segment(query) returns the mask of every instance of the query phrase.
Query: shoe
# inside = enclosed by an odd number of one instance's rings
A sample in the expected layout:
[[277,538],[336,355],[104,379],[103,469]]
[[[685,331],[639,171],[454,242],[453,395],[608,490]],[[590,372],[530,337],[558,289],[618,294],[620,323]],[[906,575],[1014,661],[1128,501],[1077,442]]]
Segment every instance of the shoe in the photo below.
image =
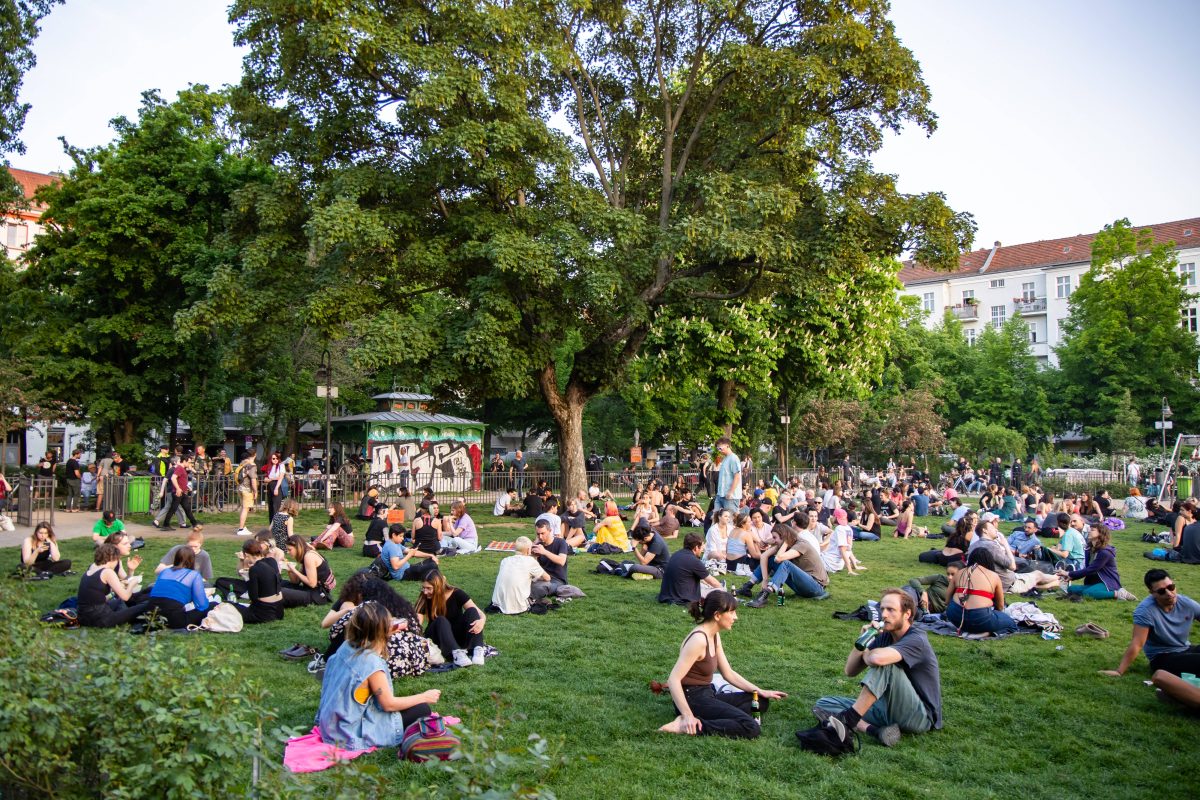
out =
[[886,747],[893,747],[900,741],[901,735],[901,731],[898,725],[893,724],[878,729],[875,735],[880,744]]
[[477,646],[474,650],[471,660],[472,664],[477,666],[481,666],[485,664],[485,648],[481,646]]
[[454,666],[462,668],[472,666],[473,662],[468,656],[465,650],[461,649],[457,649],[452,652]]
[[316,649],[298,642],[290,648],[280,651],[279,655],[288,660],[297,660],[295,661],[310,659],[317,654]]
[[654,580],[654,576],[644,573],[632,573],[629,577],[634,580]]
[[1126,589],[1123,587],[1115,591],[1114,596],[1115,594],[1116,599],[1133,602],[1137,602],[1138,598]]
[[310,661],[306,668],[309,673],[315,675],[321,673],[325,670],[326,664],[324,656],[320,654],[318,654]]
[[752,580],[745,583],[735,591],[735,595],[741,597],[749,598],[753,596],[753,588],[755,584]]
[[146,545],[144,538],[139,536],[134,538],[131,543],[131,550],[143,549]]
[[236,536],[249,536],[253,535],[249,529],[242,527],[244,528],[239,528],[236,532]]
[[158,519],[152,519],[151,524],[156,528],[161,529],[162,526],[160,524],[157,520]]
[[759,593],[754,599],[746,604],[749,608],[762,608],[766,605],[767,601],[771,594],[768,590],[764,589],[759,592]]
[[1107,630],[1092,622],[1088,622],[1078,627],[1075,631],[1076,635],[1086,636],[1099,639],[1109,638],[1110,634]]

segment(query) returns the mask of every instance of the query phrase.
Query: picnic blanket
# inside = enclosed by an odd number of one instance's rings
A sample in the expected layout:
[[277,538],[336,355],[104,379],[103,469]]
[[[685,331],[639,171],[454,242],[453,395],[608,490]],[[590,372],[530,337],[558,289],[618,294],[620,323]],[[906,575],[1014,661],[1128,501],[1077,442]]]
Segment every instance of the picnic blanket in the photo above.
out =
[[507,552],[514,550],[514,542],[508,541],[492,540],[484,551]]

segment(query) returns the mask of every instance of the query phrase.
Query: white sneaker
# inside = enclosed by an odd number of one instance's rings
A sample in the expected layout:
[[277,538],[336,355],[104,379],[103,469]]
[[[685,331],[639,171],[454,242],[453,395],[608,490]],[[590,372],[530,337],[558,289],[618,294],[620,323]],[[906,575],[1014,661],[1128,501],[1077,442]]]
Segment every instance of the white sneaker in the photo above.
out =
[[1118,600],[1137,602],[1138,598],[1126,589],[1123,587],[1117,590],[1114,594]]
[[474,662],[469,657],[464,649],[455,649],[452,654],[454,666],[462,668],[472,666]]
[[485,665],[485,648],[481,646],[474,647],[473,655],[471,659],[472,664],[479,666]]
[[254,534],[248,529],[243,527],[237,530],[236,533],[237,536],[250,536]]

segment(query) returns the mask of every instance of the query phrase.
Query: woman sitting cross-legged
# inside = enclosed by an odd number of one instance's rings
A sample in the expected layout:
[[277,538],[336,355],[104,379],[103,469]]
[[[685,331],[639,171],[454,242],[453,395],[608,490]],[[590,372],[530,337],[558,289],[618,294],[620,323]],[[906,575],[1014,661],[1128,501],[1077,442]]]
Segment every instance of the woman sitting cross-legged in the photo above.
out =
[[951,585],[951,596],[945,612],[945,618],[965,633],[1011,633],[1017,629],[1017,623],[1005,612],[1004,592],[1000,577],[995,571],[995,563],[992,551],[985,548],[978,548],[970,553],[967,568],[959,571]]
[[120,554],[115,545],[104,543],[96,548],[93,559],[94,563],[81,577],[78,592],[78,619],[81,626],[88,627],[107,628],[125,624],[148,609],[148,602],[127,607],[126,603],[131,597],[131,592],[117,575],[115,568],[119,562]]
[[208,613],[209,601],[205,591],[203,578],[195,568],[195,553],[191,547],[184,546],[176,550],[172,566],[160,572],[149,591],[150,604],[165,620],[170,629],[179,629],[198,624]]
[[297,563],[284,562],[290,584],[281,587],[285,608],[330,603],[329,593],[335,584],[331,570],[325,558],[307,541],[302,536],[294,535],[287,539],[286,553]]
[[416,608],[421,623],[425,626],[424,635],[438,645],[445,659],[459,667],[485,664],[485,651],[483,632],[487,618],[465,591],[448,584],[440,571],[434,570],[425,575]]
[[[248,572],[245,589],[250,601],[249,606],[235,605],[242,617],[245,624],[266,623],[283,619],[284,615],[284,606],[279,567],[279,562],[269,556],[270,547],[265,541],[255,538],[244,542],[242,550],[242,563],[247,567]],[[222,586],[222,581],[227,581],[226,585],[237,585],[228,579],[218,579],[217,586]]]
[[392,616],[381,603],[371,602],[356,607],[346,627],[346,640],[329,661],[324,674],[316,722],[322,741],[350,750],[362,750],[374,747],[394,747],[400,744],[407,726],[432,712],[430,706],[438,702],[442,693],[437,688],[409,696],[395,696],[386,660],[388,639],[393,627]]
[[[689,606],[689,613],[698,624],[683,641],[677,661],[667,681],[678,717],[658,730],[670,733],[694,735],[722,735],[735,738],[757,738],[761,732],[759,724],[751,714],[753,692],[758,694],[761,710],[766,711],[770,701],[786,698],[786,693],[761,688],[747,680],[732,669],[724,652],[720,634],[731,629],[737,618],[738,601],[731,593],[717,590]],[[712,678],[718,671],[729,684],[740,691],[729,693],[716,693]]]
[[48,573],[60,575],[67,573],[71,566],[71,561],[61,559],[54,531],[49,523],[42,522],[37,524],[32,533],[22,543],[22,565],[41,573]]

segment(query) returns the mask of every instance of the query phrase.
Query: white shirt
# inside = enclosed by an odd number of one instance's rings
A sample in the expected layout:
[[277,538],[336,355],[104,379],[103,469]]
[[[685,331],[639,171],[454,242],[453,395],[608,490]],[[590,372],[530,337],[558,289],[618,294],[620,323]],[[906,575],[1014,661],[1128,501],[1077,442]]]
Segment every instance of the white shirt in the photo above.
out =
[[[724,534],[719,524],[713,524],[706,533],[704,559],[714,558],[714,553],[719,552],[724,553],[727,549],[729,535]],[[733,530],[731,525],[730,532]]]
[[538,579],[546,573],[531,555],[515,554],[501,561],[492,598],[492,602],[505,614],[518,614],[527,611],[531,604],[529,599],[533,580]]
[[537,522],[545,520],[549,525],[552,532],[555,537],[560,537],[562,520],[557,514],[549,512],[544,512],[535,519],[535,529]]
[[492,514],[495,516],[503,516],[507,510],[510,499],[508,492],[500,492],[494,505]]
[[852,548],[853,530],[847,525],[839,525],[834,530],[827,549],[822,554],[822,559],[828,572],[839,572],[846,566],[840,550],[841,547]]

